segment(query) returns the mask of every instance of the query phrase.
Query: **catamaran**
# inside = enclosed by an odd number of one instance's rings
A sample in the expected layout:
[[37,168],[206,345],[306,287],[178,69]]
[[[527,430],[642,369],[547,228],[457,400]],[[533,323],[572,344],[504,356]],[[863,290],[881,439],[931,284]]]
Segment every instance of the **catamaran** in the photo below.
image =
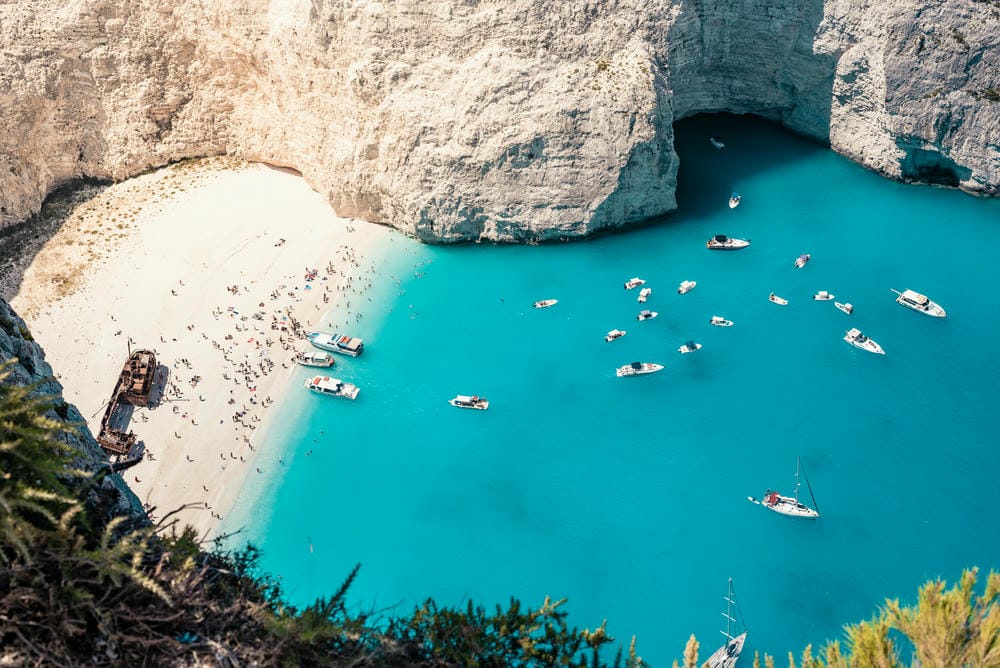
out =
[[[708,668],[733,668],[737,662],[746,640],[747,632],[742,619],[742,614],[736,601],[733,587],[732,578],[730,578],[728,593],[725,599],[727,603],[727,611],[723,613],[727,620],[726,630],[721,632],[726,638],[725,644],[714,652],[703,665]],[[741,633],[736,636],[732,635],[732,624],[737,624]],[[738,621],[733,615],[734,609],[741,616]]]
[[775,491],[768,489],[761,500],[748,496],[748,500],[781,514],[808,519],[817,519],[820,515],[808,479],[803,471],[813,504],[817,508],[809,507],[798,500],[800,484],[799,479],[799,472],[801,468],[800,458],[797,458],[797,465],[795,477],[795,491],[792,497],[782,495]]

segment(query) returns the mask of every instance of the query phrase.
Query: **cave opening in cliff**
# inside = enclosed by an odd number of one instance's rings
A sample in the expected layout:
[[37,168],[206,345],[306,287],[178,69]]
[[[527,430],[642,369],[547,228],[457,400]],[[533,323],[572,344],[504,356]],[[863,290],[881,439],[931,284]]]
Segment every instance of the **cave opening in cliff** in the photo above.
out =
[[776,123],[754,116],[723,113],[711,113],[692,116],[674,123],[674,145],[679,161],[676,195],[679,214],[684,216],[708,214],[719,210],[720,204],[724,207],[732,192],[742,191],[747,182],[766,176],[767,172],[777,167],[803,160],[829,148],[789,131]]

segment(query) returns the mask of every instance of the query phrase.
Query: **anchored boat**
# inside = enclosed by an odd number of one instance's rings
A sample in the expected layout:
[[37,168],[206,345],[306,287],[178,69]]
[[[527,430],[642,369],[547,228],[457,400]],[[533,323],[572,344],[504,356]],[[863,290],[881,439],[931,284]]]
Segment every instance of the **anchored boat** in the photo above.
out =
[[898,295],[896,302],[908,308],[930,316],[942,318],[946,316],[945,310],[939,305],[931,300],[926,296],[920,293],[907,289],[901,292],[892,289],[892,291]]
[[362,339],[338,333],[316,332],[311,332],[306,337],[312,345],[320,349],[332,352],[356,357],[363,352],[364,348]]
[[817,519],[820,515],[807,478],[803,468],[802,473],[806,480],[814,508],[801,503],[798,498],[800,486],[799,477],[801,466],[800,458],[797,458],[797,465],[795,477],[795,490],[793,496],[784,496],[775,491],[768,489],[765,493],[763,499],[758,500],[753,497],[747,497],[750,501],[780,514],[807,519]]
[[355,400],[359,392],[359,388],[351,383],[347,383],[338,379],[327,376],[322,376],[318,375],[305,381],[304,386],[311,391],[320,394],[340,397]]

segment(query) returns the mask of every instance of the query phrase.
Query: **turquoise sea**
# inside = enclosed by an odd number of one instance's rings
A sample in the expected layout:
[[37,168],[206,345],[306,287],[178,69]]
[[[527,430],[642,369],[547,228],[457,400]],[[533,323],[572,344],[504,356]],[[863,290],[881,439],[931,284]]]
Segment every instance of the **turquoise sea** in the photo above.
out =
[[[869,617],[887,596],[913,600],[918,584],[939,575],[953,582],[964,567],[1000,568],[1000,533],[993,527],[1000,494],[996,423],[999,337],[1000,203],[945,189],[899,184],[881,178],[823,148],[755,118],[705,115],[677,123],[680,210],[654,226],[590,241],[528,247],[428,247],[396,236],[363,317],[348,329],[367,340],[361,358],[338,358],[337,375],[362,387],[355,403],[291,391],[261,449],[268,474],[246,486],[226,526],[264,549],[264,567],[278,575],[297,604],[334,591],[357,562],[363,565],[350,595],[357,607],[405,614],[428,596],[443,604],[506,604],[512,595],[535,607],[547,596],[567,598],[571,624],[593,628],[607,618],[609,632],[625,644],[636,634],[640,655],[661,667],[679,657],[691,632],[702,641],[702,659],[719,644],[726,579],[732,576],[749,633],[747,648],[779,656],[840,636],[842,625]],[[769,487],[790,494],[800,455],[823,517],[814,522],[781,516],[746,501]],[[946,320],[933,319],[897,305],[890,288],[922,291],[949,311]],[[636,322],[638,290],[622,289],[632,275],[646,279],[656,320]],[[733,253],[708,252],[704,242],[716,233],[752,239],[751,248]],[[855,325],[886,348],[884,357],[856,350],[841,339]],[[614,368],[638,360],[662,363],[662,373],[617,379]],[[446,401],[456,394],[481,394],[492,402],[487,412],[454,409]],[[851,317],[811,296],[820,289],[856,306]],[[676,347],[690,338],[704,344],[695,354],[679,355]],[[627,329],[626,337],[606,344],[603,335],[612,328]],[[735,321],[730,329],[709,326],[713,314]],[[675,293],[682,279],[699,284],[686,296]],[[726,206],[732,189],[744,195],[738,209]],[[552,309],[530,308],[545,297],[560,300]],[[771,290],[790,301],[784,308],[767,301]],[[792,268],[801,252],[813,256],[805,269]],[[726,149],[714,150],[707,137],[721,137]]]

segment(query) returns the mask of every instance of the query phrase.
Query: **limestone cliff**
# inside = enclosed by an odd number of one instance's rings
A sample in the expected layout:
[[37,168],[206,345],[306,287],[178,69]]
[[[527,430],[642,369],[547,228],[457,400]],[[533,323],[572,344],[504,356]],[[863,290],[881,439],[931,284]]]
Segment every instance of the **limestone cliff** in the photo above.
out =
[[77,176],[119,180],[179,158],[224,153],[294,167],[344,215],[389,224],[427,241],[550,239],[627,225],[672,210],[677,163],[671,126],[676,119],[707,110],[753,113],[775,119],[888,176],[948,184],[991,195],[1000,192],[1000,0],[929,0],[889,3],[866,0],[676,0],[652,3],[641,0],[397,0],[223,0],[75,1],[35,0],[0,4],[0,219],[6,225],[31,215],[54,186]]

